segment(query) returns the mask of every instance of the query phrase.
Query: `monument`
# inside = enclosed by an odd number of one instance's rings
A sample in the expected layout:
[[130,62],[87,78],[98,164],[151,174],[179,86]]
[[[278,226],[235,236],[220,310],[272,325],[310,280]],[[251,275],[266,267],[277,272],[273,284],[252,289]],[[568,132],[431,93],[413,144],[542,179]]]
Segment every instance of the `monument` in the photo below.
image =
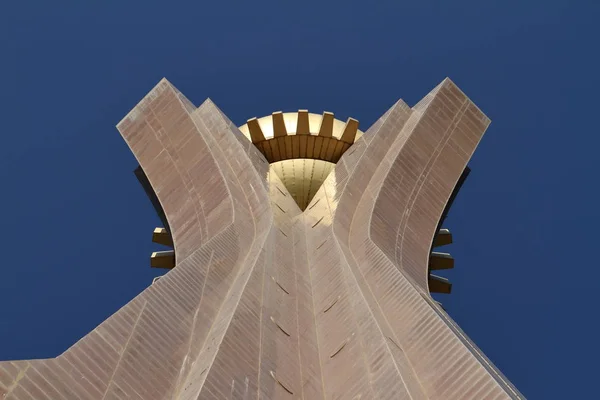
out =
[[197,108],[166,80],[161,81],[117,126],[139,163],[136,173],[165,225],[154,230],[153,241],[173,249],[154,252],[149,259],[152,266],[171,270],[78,342],[54,359],[0,362],[0,393],[6,399],[30,400],[51,399],[349,399],[523,399],[520,394],[456,325],[430,292],[450,293],[451,282],[435,275],[435,270],[453,268],[453,258],[438,248],[452,243],[451,231],[441,226],[449,206],[468,171],[467,163],[491,121],[447,78],[412,108],[400,100],[366,131],[360,131],[357,120],[338,121],[332,113],[278,112],[263,118],[254,118],[238,129],[209,99]]

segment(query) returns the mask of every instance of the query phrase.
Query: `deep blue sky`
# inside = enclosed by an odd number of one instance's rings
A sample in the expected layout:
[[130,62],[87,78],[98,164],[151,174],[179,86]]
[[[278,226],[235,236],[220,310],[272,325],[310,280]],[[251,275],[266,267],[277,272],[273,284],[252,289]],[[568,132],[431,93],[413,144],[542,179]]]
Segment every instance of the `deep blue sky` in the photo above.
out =
[[535,399],[587,399],[597,395],[600,270],[594,251],[598,242],[600,192],[598,185],[600,132],[597,125],[600,63],[597,1],[442,1],[244,2],[80,1],[4,1],[0,6],[0,123],[1,241],[3,248],[0,269],[0,360],[56,356],[145,288],[158,273],[149,268],[152,229],[160,224],[132,171],[137,164],[114,126],[164,75],[198,106],[208,96],[235,122],[281,110],[333,111],[339,118],[356,117],[365,129],[400,97],[412,105],[448,75],[492,118],[491,126],[470,164],[473,171],[456,201],[446,225],[453,230],[455,243],[449,249],[456,259],[456,268],[446,274],[454,283],[454,293],[442,299],[450,314],[526,396]]

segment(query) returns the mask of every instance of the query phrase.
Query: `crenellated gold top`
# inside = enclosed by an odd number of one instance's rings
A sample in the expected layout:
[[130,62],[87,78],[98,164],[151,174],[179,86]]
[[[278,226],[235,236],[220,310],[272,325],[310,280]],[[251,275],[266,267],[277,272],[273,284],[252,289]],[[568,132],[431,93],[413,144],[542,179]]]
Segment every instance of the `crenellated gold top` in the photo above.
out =
[[252,118],[239,128],[243,134],[249,138],[267,159],[271,163],[291,159],[313,159],[336,163],[344,152],[363,134],[358,128],[358,121],[352,118],[344,122],[334,118],[334,114],[330,112],[319,114],[310,113],[306,110],[301,111],[284,113],[280,111],[272,113],[272,115],[260,118]]
[[301,209],[304,210],[335,164],[341,157],[363,133],[358,128],[358,121],[352,118],[344,122],[334,118],[334,114],[330,112],[319,114],[310,113],[305,109],[297,112],[275,112],[268,116],[250,119],[247,123],[239,128],[244,135],[249,138],[252,142],[271,164],[272,170],[278,175]]

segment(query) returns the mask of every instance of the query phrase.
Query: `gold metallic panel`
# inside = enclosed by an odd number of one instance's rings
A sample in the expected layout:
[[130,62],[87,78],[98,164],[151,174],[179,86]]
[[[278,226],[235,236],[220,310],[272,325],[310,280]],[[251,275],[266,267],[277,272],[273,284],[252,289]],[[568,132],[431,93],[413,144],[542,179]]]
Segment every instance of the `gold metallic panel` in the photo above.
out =
[[297,126],[295,134],[298,135],[306,135],[310,134],[309,125],[309,118],[308,111],[306,110],[299,110],[298,113],[297,122]]
[[265,137],[259,124],[257,118],[252,118],[247,121],[247,125],[249,132],[251,140],[253,143],[257,143],[265,140]]
[[454,259],[449,253],[432,252],[430,256],[429,266],[431,270],[454,269]]
[[287,133],[283,115],[284,114],[280,111],[272,113],[272,120],[274,136],[275,137],[287,136]]
[[328,137],[332,137],[333,133],[334,114],[330,112],[324,112],[319,130],[319,136]]
[[173,241],[171,235],[167,232],[166,228],[158,227],[153,231],[152,241],[155,243],[170,247],[173,247]]
[[316,158],[315,155],[315,139],[316,137],[311,135],[307,137],[307,150],[306,157],[309,158]]
[[282,160],[278,139],[272,139],[267,142],[270,144],[272,152],[272,159],[268,161],[270,162],[276,162]]
[[345,148],[347,149],[349,145],[346,143],[341,141],[337,141],[331,159],[332,162],[337,163],[341,157],[345,150],[343,149]]
[[313,158],[318,159],[322,159],[321,153],[324,141],[328,139],[323,137],[317,136],[319,137],[315,137],[315,142],[313,154]]
[[452,289],[452,285],[447,278],[434,275],[429,275],[428,283],[429,285],[429,291],[433,293],[450,294]]
[[329,139],[326,148],[324,146],[324,149],[322,159],[332,162],[336,162],[338,160],[334,160],[333,157],[336,147],[339,142],[339,141],[333,139]]
[[302,136],[298,136],[299,147],[298,145],[299,152],[298,157],[293,157],[296,158],[307,158],[307,150],[308,136],[306,135],[300,135]]
[[160,268],[171,269],[175,267],[175,254],[173,250],[165,251],[153,252],[151,255],[151,267],[156,268]]
[[285,155],[285,159],[295,158],[293,155],[293,146],[292,144],[294,140],[294,138],[290,136],[286,136],[286,137],[279,139],[284,142]]
[[452,235],[450,231],[444,228],[439,230],[434,239],[433,246],[434,247],[438,247],[446,245],[453,243],[452,239]]
[[[285,137],[277,137],[273,139],[272,140],[276,142],[279,150],[281,160],[284,160],[289,158],[289,156],[286,151],[285,141]],[[291,152],[290,155],[291,157]]]
[[294,199],[301,210],[304,210],[317,192],[319,188],[333,169],[334,164],[326,161],[310,159],[290,159],[271,164],[271,170],[275,172],[290,194]]
[[358,130],[358,122],[357,120],[352,118],[348,118],[342,135],[340,139],[342,141],[350,144],[354,143],[355,138]]
[[291,144],[291,151],[292,157],[290,158],[300,158],[300,141],[301,137],[299,136],[295,137],[289,136],[289,141]]

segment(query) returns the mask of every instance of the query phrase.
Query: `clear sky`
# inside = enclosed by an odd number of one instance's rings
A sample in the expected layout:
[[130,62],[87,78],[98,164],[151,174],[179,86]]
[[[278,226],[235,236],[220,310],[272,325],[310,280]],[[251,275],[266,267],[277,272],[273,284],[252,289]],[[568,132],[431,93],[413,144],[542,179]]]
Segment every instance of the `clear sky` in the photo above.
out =
[[55,357],[144,289],[160,271],[150,270],[151,232],[160,223],[132,172],[137,165],[114,125],[164,76],[198,106],[208,96],[238,125],[250,117],[305,108],[315,112],[332,111],[342,120],[352,115],[366,129],[399,98],[413,105],[448,75],[493,121],[470,164],[472,172],[456,201],[446,225],[453,231],[455,244],[447,248],[456,258],[456,268],[446,274],[454,284],[452,295],[441,298],[449,313],[520,390],[531,399],[588,399],[597,396],[600,270],[595,252],[600,218],[598,100],[600,64],[599,1],[510,0],[496,1],[270,1],[5,1],[0,4],[0,173],[1,241],[3,248],[0,269],[0,360]]

